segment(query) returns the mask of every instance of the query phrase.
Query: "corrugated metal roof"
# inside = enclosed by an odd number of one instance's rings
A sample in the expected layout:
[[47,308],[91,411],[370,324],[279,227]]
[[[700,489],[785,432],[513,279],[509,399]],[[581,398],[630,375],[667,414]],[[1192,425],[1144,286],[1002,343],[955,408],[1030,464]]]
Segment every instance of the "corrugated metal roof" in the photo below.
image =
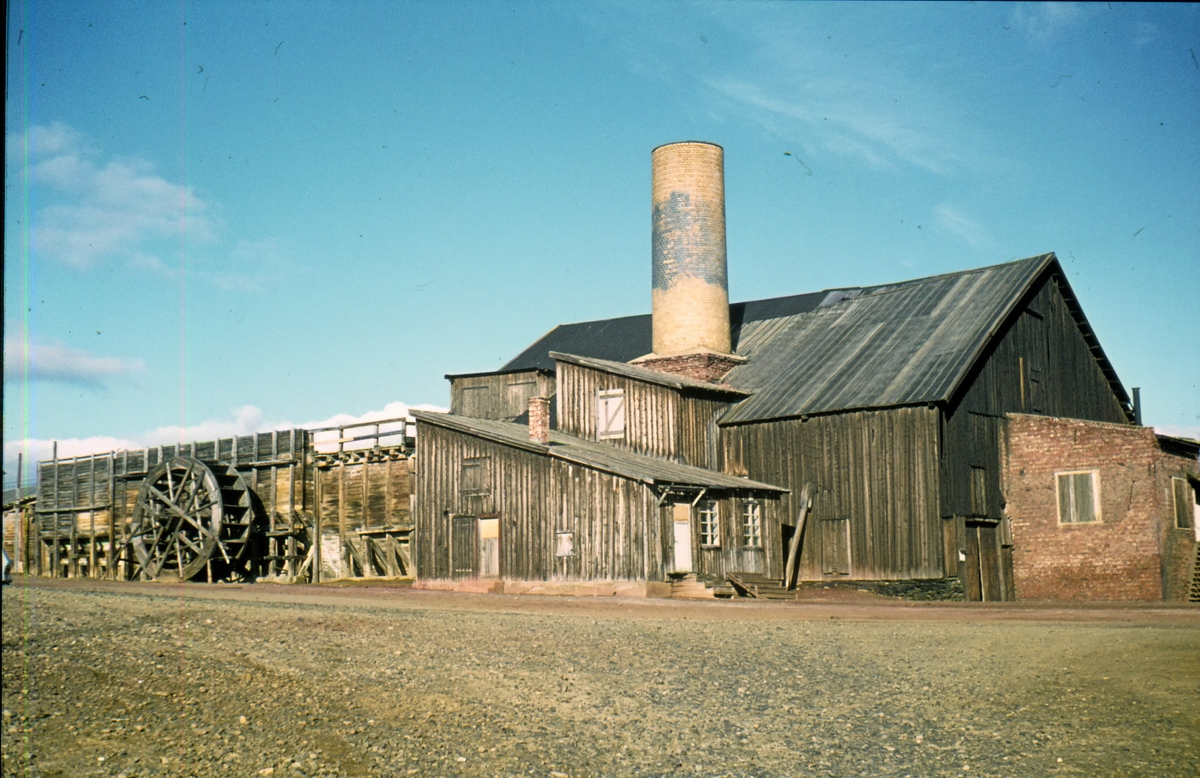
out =
[[471,418],[434,412],[411,411],[417,421],[453,430],[508,446],[559,459],[575,464],[611,473],[649,484],[695,486],[742,491],[788,492],[785,488],[705,469],[629,452],[607,444],[586,440],[555,431],[551,432],[549,445],[545,446],[530,440],[527,426],[498,421]]
[[726,424],[859,408],[886,407],[947,400],[1013,307],[1054,258],[1046,255],[1022,261],[865,290],[853,297],[833,297],[811,312],[743,327],[738,353],[749,361],[733,369],[726,379],[731,385],[754,390],[755,394],[728,412],[720,422]]
[[548,355],[557,362],[565,362],[591,368],[612,374],[625,376],[649,383],[680,389],[687,389],[712,394],[732,395],[738,397],[747,396],[750,392],[727,385],[709,383],[630,364],[551,351]]
[[[1009,313],[1043,273],[1053,269],[1069,309],[1117,397],[1128,406],[1128,396],[1094,335],[1053,253],[1005,264],[874,287],[831,289],[813,293],[733,304],[730,308],[735,353],[749,360],[726,375],[726,384],[754,394],[724,415],[722,425],[809,414],[948,401],[985,350]],[[504,370],[554,367],[550,351],[623,363],[647,354],[651,347],[651,317],[647,315],[558,326],[505,366]]]

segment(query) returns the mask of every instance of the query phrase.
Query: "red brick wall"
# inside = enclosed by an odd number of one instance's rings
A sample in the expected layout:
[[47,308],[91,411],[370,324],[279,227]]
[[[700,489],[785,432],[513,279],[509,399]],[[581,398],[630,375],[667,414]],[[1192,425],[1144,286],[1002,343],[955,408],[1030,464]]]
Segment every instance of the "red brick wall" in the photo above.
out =
[[633,364],[650,369],[710,383],[718,383],[731,369],[746,360],[735,356],[705,352],[697,352],[665,357],[653,357],[636,360]]
[[[1152,429],[1115,424],[1017,414],[1008,415],[1004,470],[1005,510],[1011,521],[1013,548],[1013,577],[1018,600],[1155,600],[1183,598],[1183,580],[1190,571],[1191,534],[1174,528],[1169,476],[1196,471],[1196,462],[1163,453]],[[1100,522],[1087,524],[1059,524],[1056,472],[1097,470],[1100,496]]]

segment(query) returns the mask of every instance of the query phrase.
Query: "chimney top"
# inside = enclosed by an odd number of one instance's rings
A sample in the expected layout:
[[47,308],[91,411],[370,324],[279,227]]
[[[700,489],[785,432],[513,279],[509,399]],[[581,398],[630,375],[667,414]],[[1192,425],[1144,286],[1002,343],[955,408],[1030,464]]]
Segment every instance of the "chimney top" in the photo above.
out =
[[530,440],[544,445],[548,444],[550,440],[550,427],[549,398],[545,397],[530,397],[528,411],[528,420]]

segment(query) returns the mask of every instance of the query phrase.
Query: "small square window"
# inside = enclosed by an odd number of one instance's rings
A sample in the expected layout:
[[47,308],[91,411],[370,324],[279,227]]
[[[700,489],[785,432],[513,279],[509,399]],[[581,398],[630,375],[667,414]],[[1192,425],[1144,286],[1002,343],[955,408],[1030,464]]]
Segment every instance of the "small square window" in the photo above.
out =
[[1060,524],[1087,523],[1095,523],[1100,521],[1100,508],[1099,479],[1097,471],[1056,473],[1056,481],[1058,497],[1059,520]]
[[761,548],[762,544],[761,504],[755,501],[745,501],[743,505],[743,537],[744,545],[749,548]]
[[718,547],[720,542],[719,516],[717,502],[712,500],[707,500],[700,503],[698,516],[699,522],[700,544],[705,547]]
[[625,414],[624,393],[622,389],[614,390],[601,390],[597,392],[597,402],[596,406],[597,418],[597,437],[603,439],[612,438],[623,438],[625,434]]

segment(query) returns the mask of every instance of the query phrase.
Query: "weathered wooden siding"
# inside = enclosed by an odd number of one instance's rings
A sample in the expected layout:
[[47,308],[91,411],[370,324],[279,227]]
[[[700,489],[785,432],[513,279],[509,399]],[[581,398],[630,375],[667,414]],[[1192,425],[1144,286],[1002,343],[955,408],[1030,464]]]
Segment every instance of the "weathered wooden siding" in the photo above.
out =
[[[306,430],[288,430],[214,440],[39,462],[36,516],[37,536],[29,538],[30,570],[40,575],[68,577],[125,577],[125,563],[121,556],[142,481],[151,469],[176,456],[191,456],[204,461],[235,465],[253,496],[254,506],[269,534],[303,521],[313,508],[312,470],[307,461],[309,434]],[[288,548],[271,548],[273,558],[264,559],[263,574],[272,575],[283,570]],[[289,545],[294,557],[294,539]]]
[[558,365],[558,426],[562,431],[590,440],[598,440],[597,421],[597,396],[600,391],[623,390],[625,399],[625,433],[623,438],[610,438],[603,441],[636,453],[661,457],[689,465],[717,469],[717,448],[716,420],[732,404],[683,391],[560,361]]
[[451,413],[468,417],[510,421],[527,412],[529,398],[537,396],[551,396],[555,390],[555,378],[544,371],[532,370],[517,373],[456,376],[451,378]]
[[410,474],[411,459],[397,456],[347,456],[317,468],[318,488],[322,524],[327,530],[336,529],[343,533],[411,525]]
[[[841,577],[883,580],[943,577],[942,534],[938,506],[938,411],[930,407],[877,410],[723,427],[724,472],[749,475],[755,479],[788,487],[793,491],[779,500],[764,502],[765,574],[777,578],[783,575],[782,521],[794,525],[799,508],[798,501],[805,482],[815,485],[813,508],[803,538],[800,573],[804,581]],[[837,560],[821,557],[841,553],[844,545],[850,568],[842,574],[822,572]],[[848,546],[838,534],[848,532]]]
[[[943,516],[976,517],[999,521],[1003,515],[1004,498],[1001,490],[1000,443],[1004,416],[1009,411],[1117,423],[1128,423],[1125,412],[1084,339],[1052,275],[1048,275],[1012,316],[992,348],[964,383],[965,390],[946,410],[943,425],[943,454],[941,466],[941,508]],[[984,495],[972,487],[972,467],[983,471]]]
[[[454,515],[495,517],[500,519],[500,577],[522,580],[663,580],[667,571],[664,566],[664,511],[647,485],[430,425],[420,424],[416,472],[416,516],[415,525],[417,577],[450,579],[451,528]],[[556,536],[560,531],[573,533],[575,553],[570,557],[556,558]],[[463,488],[463,465],[480,468]]]

